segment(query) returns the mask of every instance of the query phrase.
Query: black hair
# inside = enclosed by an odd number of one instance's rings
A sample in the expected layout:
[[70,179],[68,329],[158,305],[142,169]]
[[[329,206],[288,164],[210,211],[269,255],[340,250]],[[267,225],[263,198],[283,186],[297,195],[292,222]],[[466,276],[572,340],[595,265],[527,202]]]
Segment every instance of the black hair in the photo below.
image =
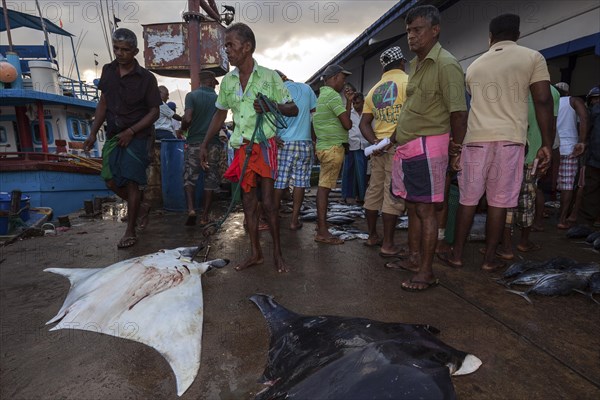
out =
[[113,32],[112,37],[112,41],[123,42],[127,43],[134,48],[137,48],[137,38],[134,32],[126,28],[119,28]]
[[505,40],[517,41],[520,34],[520,19],[519,15],[513,14],[503,14],[491,19],[489,26],[489,31],[491,35],[491,39],[495,42]]
[[243,23],[234,23],[227,28],[226,33],[229,33],[233,32],[237,34],[242,41],[242,43],[247,42],[251,43],[251,52],[254,52],[256,47],[256,41],[255,36],[251,28],[247,25]]
[[386,65],[383,69],[384,72],[387,72],[393,69],[402,69],[402,63],[404,60],[405,59],[401,59],[399,60],[395,60]]
[[413,8],[409,11],[406,16],[406,24],[410,24],[416,19],[420,17],[425,19],[432,25],[430,26],[440,25],[441,19],[439,11],[435,6],[431,5],[424,5]]

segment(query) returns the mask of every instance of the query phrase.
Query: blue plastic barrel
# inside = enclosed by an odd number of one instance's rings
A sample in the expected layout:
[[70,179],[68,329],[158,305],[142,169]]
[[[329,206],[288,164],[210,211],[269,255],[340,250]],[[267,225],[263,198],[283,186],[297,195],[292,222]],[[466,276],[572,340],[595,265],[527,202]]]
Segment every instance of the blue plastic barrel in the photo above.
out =
[[[172,211],[187,211],[187,206],[183,179],[184,169],[184,148],[185,140],[181,139],[163,139],[161,142],[161,175],[163,206],[165,210]],[[203,176],[201,173],[196,185],[195,198],[196,205],[199,205],[203,191]]]
[[162,193],[164,208],[170,211],[183,211],[187,209],[185,195],[183,185],[184,157],[184,146],[185,140],[177,139],[165,139],[161,141],[161,173]]

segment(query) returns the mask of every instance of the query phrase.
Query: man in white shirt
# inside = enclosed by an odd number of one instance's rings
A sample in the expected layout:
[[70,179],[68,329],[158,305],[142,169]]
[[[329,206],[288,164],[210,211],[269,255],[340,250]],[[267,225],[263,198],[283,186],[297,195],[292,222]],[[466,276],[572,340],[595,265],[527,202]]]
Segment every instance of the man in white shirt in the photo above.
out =
[[175,132],[173,128],[172,121],[174,119],[181,121],[181,117],[174,112],[166,103],[169,98],[169,91],[166,87],[162,85],[158,87],[163,104],[159,108],[160,114],[158,120],[154,123],[155,131],[155,140],[170,139],[175,139],[176,137]]

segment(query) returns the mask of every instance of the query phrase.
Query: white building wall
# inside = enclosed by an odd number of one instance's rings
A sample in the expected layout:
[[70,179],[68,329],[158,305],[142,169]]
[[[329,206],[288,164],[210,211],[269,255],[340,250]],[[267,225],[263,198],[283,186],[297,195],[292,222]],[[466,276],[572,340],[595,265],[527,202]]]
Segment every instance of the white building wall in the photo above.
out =
[[[515,13],[521,16],[521,37],[519,44],[537,50],[545,49],[572,40],[600,32],[600,3],[596,0],[558,1],[552,0],[524,1],[503,0],[485,1],[461,1],[442,12],[441,44],[457,58],[464,70],[478,57],[488,49],[489,21],[502,13]],[[379,80],[381,69],[379,62],[379,52],[365,60],[364,94]],[[378,41],[405,33],[405,22],[400,19],[391,24],[375,37]],[[573,76],[580,73],[591,74],[599,62],[597,56],[590,56],[585,62],[577,66]],[[390,46],[399,45],[409,60],[415,56],[408,49],[406,35]],[[351,80],[359,88],[361,67],[355,64],[351,70],[354,74]],[[553,82],[559,79],[558,69],[550,67]],[[578,93],[586,89],[582,85],[575,84]]]

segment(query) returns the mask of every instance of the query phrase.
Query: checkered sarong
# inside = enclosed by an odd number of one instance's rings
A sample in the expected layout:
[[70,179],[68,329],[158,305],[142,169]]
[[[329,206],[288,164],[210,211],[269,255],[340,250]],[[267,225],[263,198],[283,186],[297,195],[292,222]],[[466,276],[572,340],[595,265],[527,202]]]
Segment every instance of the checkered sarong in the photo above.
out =
[[290,186],[308,188],[310,187],[310,178],[313,161],[313,146],[311,141],[290,141],[285,143],[284,147],[278,151],[278,163],[277,178],[274,185],[275,189],[285,189]]
[[535,215],[535,209],[536,191],[537,189],[535,176],[532,176],[532,167],[524,166],[523,179],[518,199],[518,204],[516,208],[507,209],[506,223],[508,227],[510,225],[514,222],[519,228],[527,228],[533,226],[533,223]]
[[557,191],[568,190],[574,190],[575,177],[577,173],[579,166],[579,158],[573,158],[569,156],[561,156],[557,181]]

